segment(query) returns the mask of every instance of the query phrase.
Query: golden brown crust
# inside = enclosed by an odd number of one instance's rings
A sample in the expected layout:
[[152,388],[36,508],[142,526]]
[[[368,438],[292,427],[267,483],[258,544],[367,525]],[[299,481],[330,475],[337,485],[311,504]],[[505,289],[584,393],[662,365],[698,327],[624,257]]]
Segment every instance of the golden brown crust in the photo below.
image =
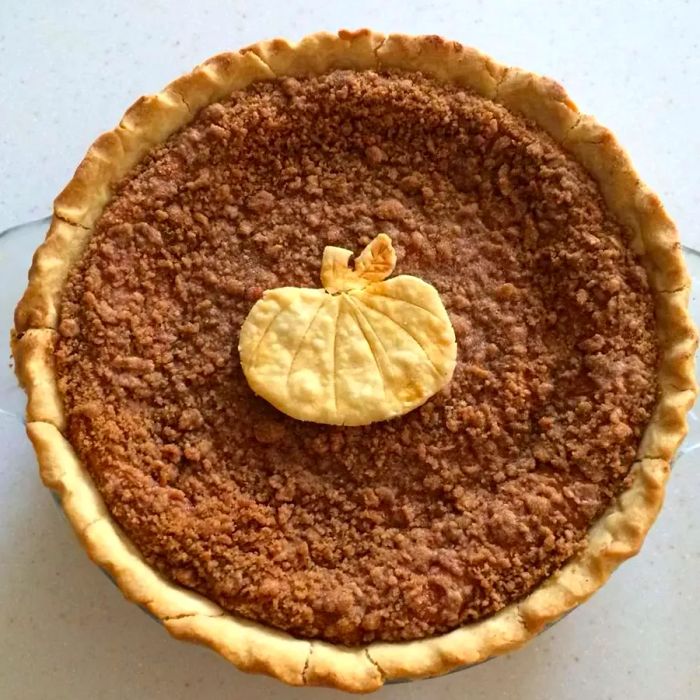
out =
[[61,431],[65,429],[65,417],[54,370],[53,355],[56,338],[56,331],[49,329],[28,329],[22,336],[13,336],[12,349],[16,364],[17,377],[28,398],[26,412],[26,421],[42,421],[51,424]]
[[498,613],[482,621],[466,625],[446,634],[427,640],[399,643],[374,643],[368,647],[368,655],[382,672],[385,680],[404,678],[420,678],[434,676],[461,666],[476,664],[494,655],[507,652],[520,646],[533,635],[524,625],[517,605],[511,605]]
[[69,182],[54,200],[54,221],[58,219],[74,225],[90,228],[111,196],[111,185],[118,177],[118,165],[126,156],[119,134],[119,128],[100,135],[91,146]]
[[252,82],[274,78],[274,73],[255,53],[227,52],[213,56],[195,68],[192,72],[179,77],[168,85],[167,89],[178,95],[192,115],[196,114],[200,109],[216,101],[223,99],[234,91],[244,88]]
[[304,675],[305,684],[313,686],[328,686],[335,687],[351,692],[368,692],[378,689],[384,683],[384,677],[378,666],[368,654],[366,648],[352,649],[314,640],[311,645]]
[[508,68],[498,86],[495,99],[511,110],[519,112],[536,122],[559,142],[563,141],[571,130],[579,121],[579,112],[561,85],[548,78],[524,71],[517,68]]
[[283,39],[274,39],[257,43],[242,50],[243,54],[253,53],[259,57],[270,69],[275,76],[290,76],[319,75],[335,69],[344,69],[365,70],[378,67],[376,52],[384,39],[383,35],[366,30],[354,32],[341,31],[337,34],[320,32],[305,37],[297,43],[291,43]]
[[16,332],[21,333],[30,328],[48,328],[55,329],[57,325],[61,291],[64,285],[70,268],[79,258],[89,237],[90,230],[69,223],[54,216],[52,220],[45,240],[35,253],[29,273],[29,284],[15,310],[14,327]]
[[27,432],[38,458],[41,478],[44,484],[56,492],[61,499],[63,508],[76,533],[80,535],[90,525],[98,520],[110,517],[99,493],[70,444],[55,426],[45,422],[27,422]]
[[[517,648],[547,625],[595,593],[619,563],[637,552],[662,503],[671,458],[686,430],[685,416],[696,395],[693,359],[698,337],[687,311],[689,282],[675,227],[657,198],[640,181],[626,154],[609,131],[578,111],[559,84],[539,76],[500,65],[475,50],[437,37],[386,36],[362,30],[313,34],[295,45],[280,39],[258,43],[240,52],[216,55],[154,96],[140,99],[129,109],[117,128],[99,137],[54,205],[55,215],[46,240],[35,256],[28,288],[16,310],[13,345],[18,377],[28,393],[28,433],[37,453],[43,482],[60,494],[65,512],[92,558],[111,573],[127,597],[158,615],[173,636],[208,645],[245,671],[268,673],[294,685],[327,685],[358,692],[377,689],[386,679],[428,677]],[[422,71],[440,81],[466,86],[533,120],[572,153],[596,179],[609,208],[633,233],[633,246],[645,266],[654,295],[661,354],[659,404],[640,444],[629,487],[591,528],[588,547],[523,600],[482,621],[430,639],[404,643],[376,643],[356,650],[301,640],[224,613],[212,603],[163,579],[148,566],[112,520],[91,480],[61,431],[65,421],[50,361],[62,286],[110,195],[113,185],[154,145],[187,123],[200,108],[256,81],[281,76],[317,75],[336,68],[391,68]]]
[[304,685],[304,671],[310,650],[310,643],[246,620],[237,619],[229,615],[211,616],[199,614],[188,616],[181,616],[164,619],[165,626],[174,637],[209,646],[226,658],[243,671],[272,675],[291,685]]
[[389,35],[376,50],[380,67],[419,71],[442,82],[450,83],[469,88],[488,98],[495,97],[498,87],[507,69],[471,47],[465,47],[456,42],[447,41],[437,36],[421,36]]
[[676,291],[657,293],[655,299],[657,330],[660,340],[660,344],[664,349],[664,359],[659,371],[661,384],[680,391],[687,390],[695,391],[694,363],[697,340],[694,326],[688,311],[690,292],[690,285]]
[[648,273],[650,284],[655,291],[673,291],[688,286],[689,280],[681,252],[677,230],[657,196],[641,182],[627,154],[610,131],[600,125],[591,116],[581,116],[577,123],[565,136],[562,143],[586,168],[598,183],[608,207],[635,236],[633,243],[636,252],[640,255]]

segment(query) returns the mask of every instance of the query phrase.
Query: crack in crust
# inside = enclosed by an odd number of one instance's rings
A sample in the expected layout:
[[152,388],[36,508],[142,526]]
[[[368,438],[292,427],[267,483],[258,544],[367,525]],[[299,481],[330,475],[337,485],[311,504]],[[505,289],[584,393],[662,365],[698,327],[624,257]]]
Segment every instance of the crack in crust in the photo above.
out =
[[511,69],[506,67],[501,76],[497,80],[495,87],[494,95],[493,97],[494,101],[498,102],[499,100],[500,90],[501,86],[506,79]]
[[[475,50],[434,36],[383,35],[364,29],[309,35],[294,45],[280,38],[214,56],[155,95],[140,98],[125,114],[118,127],[96,139],[65,189],[58,195],[46,239],[35,255],[27,289],[16,310],[12,344],[18,378],[28,394],[27,431],[37,453],[42,481],[59,494],[65,512],[92,559],[111,574],[127,598],[149,609],[175,637],[207,645],[245,671],[269,674],[293,685],[326,685],[357,692],[374,690],[390,679],[427,677],[481,661],[519,647],[552,622],[591,596],[607,579],[618,564],[638,551],[660,508],[673,454],[686,432],[685,416],[696,396],[693,362],[698,337],[687,310],[689,281],[675,227],[658,198],[641,183],[626,153],[609,131],[579,111],[560,85],[546,78],[501,65]],[[161,578],[141,557],[112,520],[87,472],[61,432],[65,421],[51,358],[62,288],[71,266],[78,260],[94,224],[111,196],[113,185],[154,146],[188,123],[201,108],[255,81],[284,76],[317,75],[337,68],[361,70],[391,68],[422,72],[439,81],[461,85],[497,101],[537,123],[576,157],[596,180],[610,209],[633,233],[633,246],[647,270],[655,300],[662,354],[660,372],[661,395],[630,474],[630,486],[591,528],[588,547],[521,601],[484,620],[426,640],[403,643],[376,643],[358,650],[302,640],[224,613],[214,604]]]
[[307,674],[313,652],[314,646],[313,642],[309,644],[308,654],[305,661],[301,676],[303,685],[308,685]]
[[382,684],[386,679],[386,675],[381,667],[372,657],[369,648],[365,648],[364,651],[365,655],[370,663],[376,668],[382,679]]

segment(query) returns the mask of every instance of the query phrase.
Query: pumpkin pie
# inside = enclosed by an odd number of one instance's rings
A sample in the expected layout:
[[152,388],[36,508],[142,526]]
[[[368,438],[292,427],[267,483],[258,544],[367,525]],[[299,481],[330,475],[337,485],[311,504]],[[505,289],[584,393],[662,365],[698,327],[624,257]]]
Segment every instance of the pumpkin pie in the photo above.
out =
[[295,45],[278,39],[214,57],[128,110],[116,129],[99,136],[58,198],[46,240],[35,255],[26,292],[17,307],[12,342],[18,377],[28,394],[27,426],[45,484],[59,494],[66,513],[91,558],[110,573],[126,596],[158,617],[173,636],[209,645],[243,670],[266,673],[292,684],[369,691],[392,679],[432,676],[517,648],[596,591],[620,562],[637,552],[662,503],[670,462],[686,430],[685,415],[696,395],[693,364],[697,335],[687,313],[689,282],[674,225],[609,131],[578,110],[559,85],[438,37],[386,36],[365,30],[311,35]]

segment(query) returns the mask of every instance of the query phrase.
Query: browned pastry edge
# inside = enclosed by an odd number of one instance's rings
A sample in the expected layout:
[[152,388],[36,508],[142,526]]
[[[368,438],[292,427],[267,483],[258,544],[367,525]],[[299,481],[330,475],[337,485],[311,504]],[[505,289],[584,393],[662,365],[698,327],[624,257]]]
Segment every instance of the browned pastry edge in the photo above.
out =
[[[695,400],[694,355],[698,338],[688,312],[689,281],[676,229],[657,196],[641,182],[627,155],[610,131],[579,111],[560,85],[544,77],[501,65],[472,48],[434,36],[383,35],[366,30],[311,34],[295,44],[279,39],[257,43],[240,51],[216,55],[154,95],[140,98],[126,113],[117,128],[98,137],[54,204],[54,215],[45,241],[34,256],[28,287],[17,307],[12,339],[17,375],[28,395],[27,430],[37,454],[44,483],[59,494],[64,510],[91,558],[110,573],[126,596],[159,617],[173,636],[207,645],[245,671],[266,673],[294,685],[324,685],[357,692],[372,691],[390,679],[432,676],[515,649],[600,588],[620,562],[637,553],[661,506],[671,458],[686,432],[686,414]],[[306,641],[224,612],[215,604],[164,579],[146,563],[111,518],[91,478],[62,433],[65,419],[52,362],[61,293],[71,266],[79,259],[94,225],[111,196],[113,187],[151,148],[188,123],[201,108],[255,82],[281,76],[319,75],[338,68],[361,70],[389,68],[421,72],[441,82],[467,87],[533,120],[582,163],[597,182],[610,210],[633,234],[633,246],[645,266],[654,297],[661,356],[659,401],[641,442],[628,487],[591,528],[587,547],[525,598],[490,617],[435,637],[404,643],[376,643],[352,649],[317,641]]]

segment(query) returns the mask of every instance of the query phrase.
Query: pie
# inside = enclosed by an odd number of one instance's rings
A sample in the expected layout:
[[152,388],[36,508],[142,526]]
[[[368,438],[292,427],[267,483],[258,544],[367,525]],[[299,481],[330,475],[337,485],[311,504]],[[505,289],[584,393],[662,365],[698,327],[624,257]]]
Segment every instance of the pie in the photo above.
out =
[[[438,37],[385,36],[363,30],[310,36],[295,45],[276,39],[212,58],[155,95],[138,99],[115,129],[98,138],[57,200],[48,236],[35,255],[26,292],[17,307],[12,342],[18,377],[28,394],[27,426],[45,484],[60,495],[64,509],[91,558],[110,573],[126,596],[158,617],[173,636],[209,645],[243,670],[267,673],[292,684],[368,691],[392,679],[432,676],[517,648],[597,590],[620,562],[637,552],[661,505],[671,459],[686,430],[685,416],[696,395],[693,361],[697,335],[687,313],[689,283],[675,226],[609,131],[579,112],[559,85]],[[273,334],[265,329],[284,310]]]

